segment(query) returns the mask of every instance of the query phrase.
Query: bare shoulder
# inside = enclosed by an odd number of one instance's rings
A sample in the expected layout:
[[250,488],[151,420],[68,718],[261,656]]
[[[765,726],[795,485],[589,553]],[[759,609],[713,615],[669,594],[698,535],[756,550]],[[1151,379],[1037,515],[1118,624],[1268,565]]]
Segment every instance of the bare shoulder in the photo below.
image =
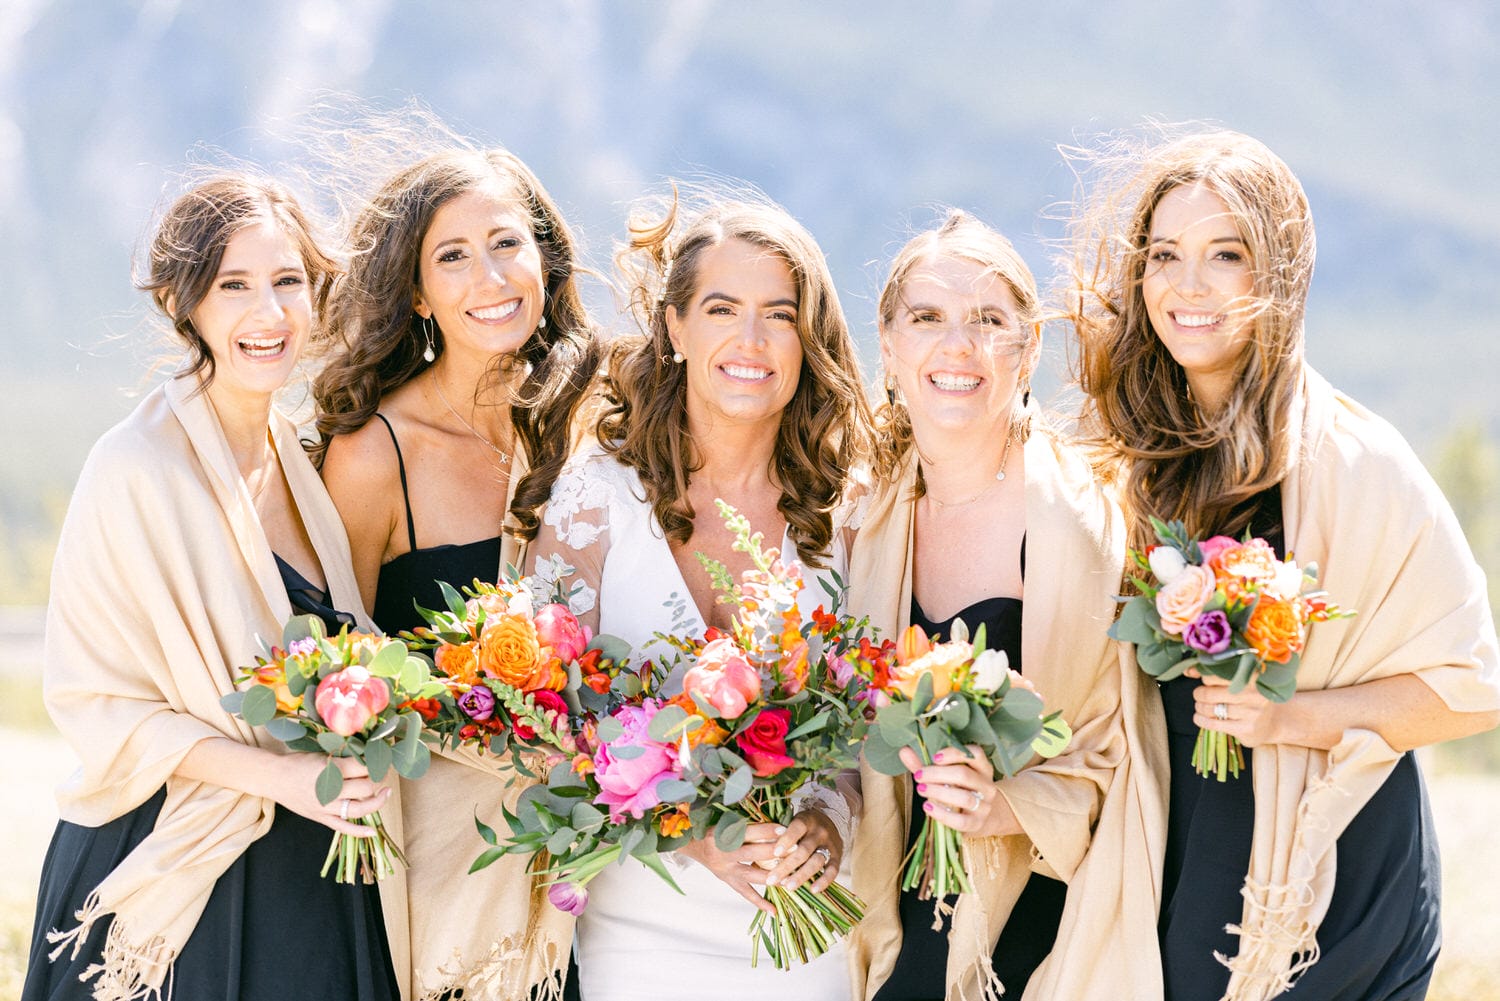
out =
[[374,417],[357,431],[336,436],[329,442],[322,469],[322,476],[331,493],[399,488],[400,464],[396,446],[386,425],[379,417]]

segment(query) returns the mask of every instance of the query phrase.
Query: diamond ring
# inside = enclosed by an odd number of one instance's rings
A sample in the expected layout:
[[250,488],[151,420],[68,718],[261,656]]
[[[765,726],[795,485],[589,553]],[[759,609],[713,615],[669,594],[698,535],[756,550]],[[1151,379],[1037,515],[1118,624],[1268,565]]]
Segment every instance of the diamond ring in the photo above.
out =
[[348,814],[350,805],[350,801],[347,797],[341,800],[341,806],[339,814],[341,820],[346,821],[349,819]]
[[1223,721],[1229,719],[1227,707],[1225,703],[1220,702],[1214,705],[1214,715],[1215,719]]
[[831,863],[831,852],[829,848],[825,847],[821,847],[816,849],[813,854],[821,856],[823,859],[824,868]]

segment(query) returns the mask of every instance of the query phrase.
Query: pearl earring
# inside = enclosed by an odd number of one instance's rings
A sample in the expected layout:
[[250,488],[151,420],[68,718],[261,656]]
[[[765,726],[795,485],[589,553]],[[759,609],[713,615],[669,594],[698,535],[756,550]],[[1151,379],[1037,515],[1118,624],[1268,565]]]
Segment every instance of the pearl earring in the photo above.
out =
[[679,351],[675,351],[672,357],[673,362],[676,363],[681,364],[685,359],[684,355]]
[[425,335],[426,343],[423,355],[424,360],[429,364],[435,361],[436,356],[435,349],[433,331],[433,322],[431,317],[422,317],[422,325]]

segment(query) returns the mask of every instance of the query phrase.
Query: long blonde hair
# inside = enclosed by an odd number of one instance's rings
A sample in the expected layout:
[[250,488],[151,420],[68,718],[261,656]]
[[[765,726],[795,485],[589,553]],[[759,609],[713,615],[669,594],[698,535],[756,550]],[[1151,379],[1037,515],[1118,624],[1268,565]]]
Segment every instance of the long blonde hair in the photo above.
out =
[[[1254,496],[1282,481],[1295,454],[1295,429],[1289,426],[1303,371],[1305,305],[1315,257],[1314,227],[1304,190],[1287,166],[1259,141],[1231,131],[1207,131],[1146,143],[1112,139],[1093,151],[1067,151],[1083,159],[1092,194],[1081,200],[1072,224],[1064,308],[1076,331],[1075,377],[1085,394],[1080,429],[1103,475],[1117,477],[1135,546],[1154,541],[1149,518],[1181,519],[1193,534],[1240,534],[1248,526]],[[1202,413],[1192,399],[1185,374],[1152,329],[1141,290],[1155,208],[1170,190],[1200,184],[1224,201],[1249,252],[1252,275],[1251,335],[1240,358],[1229,398],[1215,414]]]
[[651,203],[631,216],[628,242],[617,255],[617,265],[643,336],[617,341],[606,382],[607,406],[598,426],[600,444],[638,472],[658,521],[668,538],[682,543],[692,536],[694,512],[687,495],[690,475],[702,465],[686,427],[686,369],[670,360],[673,353],[665,318],[668,307],[686,313],[697,290],[698,269],[704,252],[731,239],[744,240],[779,256],[790,269],[798,291],[797,325],[804,356],[796,390],[782,415],[774,452],[775,477],[783,492],[778,505],[804,562],[819,566],[833,539],[832,511],[842,499],[848,470],[869,457],[871,416],[863,392],[856,354],[825,258],[809,233],[782,208],[752,192],[699,192],[695,199],[703,204],[683,225],[676,188],[668,204]]

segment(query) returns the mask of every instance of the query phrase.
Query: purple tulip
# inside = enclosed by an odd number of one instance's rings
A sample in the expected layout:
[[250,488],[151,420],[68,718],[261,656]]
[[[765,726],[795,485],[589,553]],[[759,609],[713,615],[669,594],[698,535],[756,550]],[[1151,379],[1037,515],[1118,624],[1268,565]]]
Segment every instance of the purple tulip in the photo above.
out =
[[588,892],[584,886],[569,882],[558,882],[549,886],[547,893],[549,901],[560,910],[576,916],[582,913],[586,907],[588,900]]
[[1229,648],[1232,637],[1232,629],[1225,612],[1216,610],[1200,614],[1182,634],[1183,642],[1190,648],[1205,654],[1218,654]]
[[494,715],[496,700],[493,692],[484,685],[476,684],[458,698],[457,703],[459,707],[468,717],[477,722],[484,722],[490,720]]

